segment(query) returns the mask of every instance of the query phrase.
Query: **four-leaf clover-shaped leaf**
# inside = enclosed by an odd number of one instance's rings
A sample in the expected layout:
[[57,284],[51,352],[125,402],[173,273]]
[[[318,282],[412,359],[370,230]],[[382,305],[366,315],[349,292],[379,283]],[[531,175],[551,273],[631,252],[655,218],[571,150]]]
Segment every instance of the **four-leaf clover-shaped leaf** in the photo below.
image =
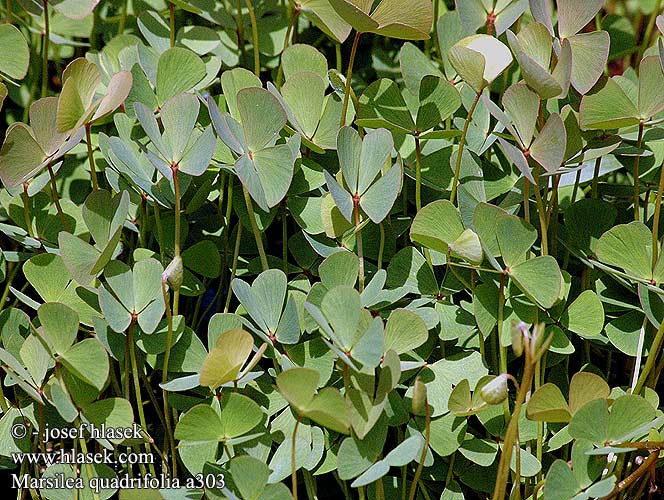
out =
[[483,99],[489,110],[512,135],[515,139],[519,147],[515,147],[502,138],[497,139],[508,156],[531,183],[535,184],[535,180],[530,171],[527,159],[531,158],[541,165],[549,172],[555,172],[562,166],[565,155],[567,140],[567,132],[561,116],[557,113],[552,113],[535,138],[534,136],[539,112],[540,100],[537,94],[523,83],[518,83],[508,88],[503,98],[504,113],[490,99]]
[[283,271],[276,269],[271,269],[261,273],[254,281],[251,286],[237,277],[231,284],[234,293],[249,315],[258,326],[260,335],[269,343],[276,341],[286,344],[295,344],[299,341],[300,329],[297,308],[294,298],[291,294],[287,294],[287,278]]
[[126,331],[135,320],[143,332],[149,334],[154,332],[160,322],[165,310],[165,306],[161,288],[163,268],[157,260],[149,258],[137,262],[132,269],[120,261],[112,261],[105,267],[104,274],[105,282],[99,290],[99,302],[103,314],[112,329],[119,333]]
[[175,168],[179,171],[194,176],[198,176],[204,173],[208,167],[216,148],[216,138],[210,124],[203,132],[196,128],[200,105],[198,100],[193,94],[178,94],[166,102],[161,108],[160,115],[163,128],[163,134],[160,130],[154,113],[146,106],[139,102],[134,104],[136,115],[144,130],[150,139],[156,151],[148,151],[148,157],[153,164],[167,179],[171,179]]
[[284,198],[290,186],[293,176],[294,164],[299,153],[300,135],[296,134],[285,144],[276,144],[280,133],[287,121],[287,115],[278,99],[268,91],[259,87],[249,86],[238,91],[234,101],[240,121],[238,121],[229,113],[222,113],[213,99],[208,98],[208,106],[214,127],[222,141],[238,156],[234,167],[236,173],[259,207],[267,212]]
[[392,134],[385,129],[379,129],[369,132],[362,139],[356,130],[350,127],[344,127],[338,132],[337,147],[343,180],[348,188],[348,191],[331,175],[325,170],[325,177],[328,187],[336,205],[347,221],[352,222],[354,209],[361,207],[373,222],[378,223],[384,219],[392,208],[402,184],[402,169],[399,163],[395,164],[375,182],[376,178],[391,157],[393,146]]
[[384,336],[383,320],[379,317],[373,318],[370,312],[362,308],[360,294],[354,289],[346,285],[340,285],[333,288],[326,293],[322,300],[320,308],[309,302],[305,302],[305,307],[307,311],[319,325],[322,333],[330,339],[331,343],[324,339],[330,348],[345,362],[356,370],[351,358],[357,361],[366,368],[373,370],[379,363],[383,354]]

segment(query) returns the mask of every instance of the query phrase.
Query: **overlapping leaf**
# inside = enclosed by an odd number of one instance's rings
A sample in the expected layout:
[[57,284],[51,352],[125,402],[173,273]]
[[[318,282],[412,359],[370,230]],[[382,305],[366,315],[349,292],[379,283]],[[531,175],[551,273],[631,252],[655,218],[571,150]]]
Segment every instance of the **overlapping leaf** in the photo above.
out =
[[208,167],[216,148],[216,139],[210,124],[202,132],[196,126],[200,105],[198,100],[193,94],[178,94],[170,99],[162,106],[160,114],[163,132],[161,132],[155,115],[147,106],[139,102],[134,105],[137,118],[155,148],[155,152],[149,151],[147,156],[154,165],[167,179],[171,179],[175,166],[181,172],[195,176],[203,174]]
[[509,67],[513,60],[510,50],[500,40],[488,35],[472,35],[461,40],[451,48],[448,54],[450,62],[462,79],[474,90],[479,94],[487,86],[491,84],[499,75]]
[[[212,99],[208,99],[208,106],[214,127],[221,139],[238,157],[235,163],[235,172],[260,208],[267,212],[284,198],[292,181],[295,161],[299,152],[300,135],[296,134],[285,144],[276,144],[279,134],[286,124],[288,116],[276,96],[259,87],[249,86],[240,88],[235,97],[235,101],[239,122],[229,113],[221,113],[217,105]],[[271,117],[266,121],[265,116]]]
[[415,0],[406,4],[398,0],[383,0],[372,11],[372,3],[365,0],[330,0],[330,3],[339,16],[352,26],[358,33],[374,33],[393,38],[412,40],[428,39],[433,19],[433,4],[427,0]]
[[299,414],[335,431],[344,434],[350,434],[350,423],[345,401],[339,390],[332,388],[325,388],[317,392],[319,377],[318,371],[308,368],[293,368],[283,372],[278,376],[276,381],[278,389],[295,410]]
[[57,128],[58,132],[76,131],[81,127],[101,120],[112,113],[122,104],[129,94],[133,81],[131,73],[127,71],[122,71],[115,74],[107,86],[105,94],[101,98],[97,98],[97,90],[101,82],[101,75],[96,65],[84,58],[78,58],[71,62],[64,71],[62,76],[63,86],[62,92],[58,100],[57,111]]
[[378,129],[370,132],[362,139],[356,130],[350,127],[344,127],[339,132],[337,139],[337,147],[342,177],[349,191],[338,182],[336,178],[325,171],[325,178],[334,202],[345,219],[349,222],[353,221],[354,197],[358,199],[357,203],[373,222],[380,223],[391,210],[402,185],[402,169],[399,163],[392,166],[376,180],[378,175],[391,158],[393,146],[392,135],[385,129]]
[[58,132],[57,119],[58,98],[48,97],[35,101],[30,108],[30,126],[17,122],[13,124],[7,129],[5,139],[0,150],[0,179],[6,187],[11,188],[18,186],[34,177],[50,163],[60,158],[80,142],[84,134],[82,129],[73,134]]
[[271,344],[274,340],[286,344],[296,344],[300,336],[300,325],[295,300],[292,294],[287,294],[287,279],[282,270],[272,269],[263,272],[255,279],[251,286],[241,279],[236,278],[231,285],[234,293],[249,315],[257,325],[265,340]]
[[144,259],[136,263],[133,269],[118,261],[111,261],[106,267],[104,273],[105,283],[99,290],[99,301],[102,311],[110,326],[115,332],[125,332],[133,322],[137,322],[143,332],[149,334],[155,331],[164,313],[165,307],[164,300],[161,290],[161,283],[163,268],[159,262],[153,259]]

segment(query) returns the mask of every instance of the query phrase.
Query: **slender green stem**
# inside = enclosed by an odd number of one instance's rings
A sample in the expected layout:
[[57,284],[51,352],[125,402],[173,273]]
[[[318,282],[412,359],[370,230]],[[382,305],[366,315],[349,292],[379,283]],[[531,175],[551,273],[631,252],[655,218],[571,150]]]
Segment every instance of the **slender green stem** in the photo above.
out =
[[[576,201],[576,199],[579,188],[581,177],[581,170],[578,170],[576,174],[575,181],[570,202],[570,205],[573,205]],[[568,267],[570,254],[570,249],[569,245],[565,245],[565,253],[563,259],[563,263],[562,267],[565,271]]]
[[[502,342],[502,335],[504,319],[505,293],[505,287],[506,275],[504,272],[501,276],[500,281],[498,305],[497,318],[497,332],[498,342],[497,342],[499,354],[499,369],[498,373],[504,374],[507,373],[507,349]],[[510,419],[510,414],[509,401],[506,399],[504,403],[504,414],[506,421]]]
[[418,213],[422,206],[421,193],[421,172],[422,168],[421,161],[421,146],[419,136],[415,134],[416,160],[416,192],[415,196],[416,200],[416,208]]
[[[135,351],[134,335],[133,333],[136,321],[133,317],[127,333],[128,337],[129,352],[131,361],[131,368],[136,402],[141,426],[144,430],[148,429],[143,406],[143,403],[139,379],[137,358]],[[156,477],[156,472],[154,468],[154,464],[149,464],[151,474]],[[149,448],[146,444],[146,451],[149,452]]]
[[90,168],[91,176],[93,191],[98,191],[98,182],[96,170],[94,161],[92,145],[91,136],[91,124],[87,123],[85,126],[88,158]]
[[579,187],[581,178],[581,170],[579,169],[576,174],[575,181],[574,185],[571,199],[570,204],[574,204],[575,203]]
[[337,470],[333,470],[332,473],[335,480],[339,486],[342,491],[344,495],[345,500],[351,500],[352,498],[348,490],[348,487],[346,481],[340,479]]
[[554,206],[556,206],[558,199],[558,193],[561,176],[560,174],[555,175],[555,179],[553,184],[552,195],[547,207],[546,214],[547,227],[550,227],[553,211]]
[[224,204],[226,192],[226,183],[228,176],[223,170],[219,174],[219,185],[218,208],[218,212],[220,216],[220,222],[223,228],[225,226],[226,222],[223,216],[224,211]]
[[71,228],[67,219],[62,209],[61,205],[54,173],[52,167],[51,163],[49,161],[47,168],[49,173],[51,188],[51,192],[54,203],[60,219],[63,225],[68,232],[71,232]]
[[100,9],[96,8],[93,9],[91,14],[92,20],[92,24],[91,35],[89,39],[90,48],[92,52],[99,52],[98,47],[99,34],[101,30],[97,29],[99,21],[100,21],[99,14]]
[[384,489],[383,480],[384,479],[380,478],[375,482],[375,490],[376,500],[385,500],[385,494]]
[[50,24],[48,8],[48,0],[43,0],[44,24],[44,32],[42,36],[42,69],[41,92],[41,96],[42,98],[47,96],[48,86],[48,58],[50,38]]
[[648,187],[645,194],[644,198],[643,213],[643,220],[644,224],[647,224],[648,217],[648,213],[650,201],[652,189]]
[[641,60],[650,43],[657,16],[661,14],[662,4],[662,0],[657,0],[656,4],[649,18],[642,42],[639,49],[638,56],[638,62],[640,63]]
[[[543,454],[544,427],[543,422],[539,421],[538,420],[537,425],[536,459],[541,462]],[[536,364],[535,371],[534,380],[535,390],[538,390],[540,387],[544,376],[543,372],[545,368],[541,365],[543,365],[542,360],[538,360]],[[539,482],[542,478],[542,473],[543,472],[539,471],[536,477],[536,482]]]
[[450,200],[453,204],[455,203],[459,181],[460,169],[467,135],[470,123],[475,110],[481,97],[481,92],[478,92],[472,104],[467,116],[461,136],[457,153],[455,169]]
[[348,392],[350,385],[350,375],[348,365],[340,360],[337,362],[342,365],[343,374],[344,392],[344,393],[348,393]]
[[[449,261],[447,264],[452,267],[458,267],[468,269],[475,271],[484,273],[503,274],[503,271],[499,271],[495,269],[478,267],[476,266],[465,264],[458,262]],[[470,289],[473,289],[473,286],[468,285]]]
[[[79,439],[81,450],[84,456],[89,456],[86,442],[84,436]],[[86,469],[88,476],[88,481],[95,476],[95,472],[93,468],[91,463],[86,463]],[[99,494],[94,490],[92,490],[92,493],[94,500],[100,500]],[[80,426],[80,419],[79,424]]]
[[540,167],[538,164],[534,170],[534,177],[536,182],[535,189],[535,193],[540,224],[541,240],[541,255],[548,255],[548,227],[546,219],[546,211],[540,188]]
[[6,5],[7,14],[6,18],[6,22],[9,24],[13,23],[12,22],[13,15],[12,8],[12,2],[11,0],[7,0]]
[[242,11],[242,0],[237,0],[237,14],[236,19],[238,38],[238,45],[243,58],[245,54],[245,42],[244,25],[244,21]]
[[223,448],[224,452],[228,458],[230,460],[232,457],[232,455],[228,447],[228,445],[225,441],[223,444]]
[[414,500],[416,493],[419,481],[423,468],[429,446],[430,438],[430,425],[431,417],[428,402],[428,398],[425,397],[424,405],[425,407],[425,441],[418,465],[411,486],[409,493],[409,500]]
[[291,468],[292,490],[292,495],[294,500],[298,500],[297,481],[296,453],[296,435],[299,424],[301,419],[298,415],[293,431],[292,435],[291,448]]
[[282,261],[283,269],[284,273],[288,276],[289,272],[288,259],[288,222],[287,214],[288,216],[287,206],[284,199],[281,204],[282,240]]
[[[416,193],[415,191],[416,209],[418,213],[422,207],[421,192],[421,171],[422,167],[421,162],[421,145],[418,134],[414,136],[415,141],[416,151]],[[427,248],[422,248],[424,254],[428,264],[433,272],[433,266],[429,249]]]
[[130,357],[129,342],[129,338],[127,335],[124,347],[124,369],[123,392],[123,397],[129,401],[130,397],[130,382],[131,376]]
[[383,258],[385,243],[385,229],[382,221],[379,225],[380,236],[379,247],[378,259],[377,263],[377,267],[379,270],[382,269]]
[[664,162],[660,168],[660,176],[657,195],[656,198],[653,219],[652,242],[652,268],[654,271],[659,255],[659,225],[661,209],[662,199],[664,192]]
[[433,27],[433,44],[437,58],[441,58],[442,57],[437,27],[439,17],[440,7],[440,0],[434,0],[434,15],[433,20],[434,18]]
[[[162,370],[162,385],[168,381],[168,374],[171,350],[173,339],[173,319],[166,282],[162,279],[162,293],[164,300],[167,319],[167,331],[166,348],[164,355]],[[163,389],[162,395],[163,397],[163,410],[167,433],[168,441],[170,445],[170,451],[172,463],[172,470],[175,478],[177,474],[177,464],[175,440],[172,427],[171,414],[168,399],[168,391]]]
[[[229,283],[231,283],[234,279],[236,274],[239,255],[241,240],[242,231],[243,227],[241,222],[239,220],[237,226],[237,231],[232,264],[231,275]],[[228,289],[224,309],[224,313],[228,313],[232,295]]]
[[530,223],[530,182],[524,178],[523,194],[524,200],[524,217],[527,222]]
[[226,195],[227,199],[226,204],[226,208],[224,214],[224,219],[223,223],[225,227],[230,227],[230,218],[232,213],[233,193],[233,187],[234,183],[233,181],[233,177],[229,175],[227,186],[227,193]]
[[664,320],[660,325],[658,329],[649,351],[647,360],[635,386],[633,392],[635,394],[639,394],[645,383],[651,371],[655,365],[658,356],[662,347],[662,344],[664,340]]
[[[448,248],[447,255],[447,265],[449,270],[460,283],[465,287],[469,289],[473,289],[471,285],[454,267],[467,267],[454,262],[453,262],[451,254],[451,250],[452,249]],[[430,252],[429,254],[428,249],[424,249],[425,257],[426,258],[430,268],[431,268],[433,272],[433,266],[431,263]]]
[[449,488],[448,487],[453,479],[454,473],[454,467],[457,453],[456,452],[451,455],[449,462],[445,482],[445,488]]
[[261,234],[256,221],[255,214],[251,197],[247,189],[243,185],[243,192],[246,205],[249,216],[250,222],[259,254],[262,267],[262,270],[265,271],[269,269],[267,258],[263,245]]
[[631,387],[633,391],[636,386],[640,374],[639,372],[641,367],[644,345],[646,332],[646,328],[649,327],[649,324],[647,316],[643,316],[642,325],[639,331],[638,345],[637,349],[636,358],[634,362],[634,367]]
[[[191,325],[197,325],[203,298],[204,300],[204,294],[200,294],[196,300],[193,314],[191,318]],[[210,278],[204,277],[202,281],[202,290],[209,290]]]
[[170,46],[171,48],[175,46],[176,35],[175,30],[175,5],[173,2],[169,2],[169,9],[170,31]]
[[179,168],[177,166],[173,167],[172,166],[175,201],[174,215],[175,219],[174,232],[174,252],[175,256],[180,256],[181,250],[181,196],[178,171],[179,173]]
[[518,433],[518,422],[521,409],[531,386],[534,373],[534,364],[530,363],[529,346],[525,349],[526,355],[526,362],[523,377],[518,392],[514,409],[511,416],[506,433],[502,451],[499,462],[498,469],[497,478],[492,498],[494,500],[504,500],[507,488],[507,482],[509,477],[511,458]]
[[141,199],[140,207],[140,211],[139,230],[139,243],[142,248],[146,248],[147,246],[146,236],[148,227],[148,217],[147,200],[144,194]]
[[[166,423],[162,407],[161,409],[155,393],[152,388],[149,380],[144,369],[140,369],[139,374],[140,380],[142,383],[154,408],[158,418],[162,426],[162,428],[166,428]],[[115,375],[113,370],[110,370],[113,379],[115,379]],[[117,379],[113,381],[114,386],[119,388],[117,385]],[[168,440],[165,438],[165,444],[168,445]],[[149,434],[145,431],[144,431],[147,436]],[[119,394],[119,390],[115,393]],[[152,441],[150,444],[154,444]],[[160,453],[161,456],[161,450]]]
[[359,42],[362,33],[357,32],[354,38],[347,73],[345,90],[340,123],[340,127],[345,126],[346,122],[346,116],[350,97],[351,89],[351,83],[353,71],[354,62],[356,55]]
[[24,182],[23,187],[22,198],[23,204],[23,208],[24,218],[28,235],[32,238],[34,238],[34,233],[30,216],[29,205],[28,184]]
[[[316,489],[316,483],[310,471],[303,469],[302,471],[304,479],[306,489],[309,500],[318,500]],[[380,500],[380,498],[376,500]]]
[[159,243],[159,247],[160,259],[163,265],[164,261],[164,255],[163,248],[164,244],[163,233],[163,227],[161,223],[161,213],[160,209],[159,204],[155,202],[154,207],[155,220],[155,224],[157,229],[157,235]]
[[[514,500],[521,500],[521,461],[521,456],[520,452],[517,452],[515,458],[515,471],[513,481],[514,482],[512,490],[513,494],[512,496]],[[520,450],[520,441],[519,436],[517,431],[517,435],[515,439],[515,446],[517,450]]]
[[[639,220],[639,212],[640,190],[640,174],[639,170],[640,166],[640,154],[637,154],[634,161],[634,191],[633,195],[634,215],[634,220],[637,221]],[[639,150],[642,146],[644,131],[644,123],[640,121],[637,143],[637,147]]]
[[337,71],[341,72],[342,70],[343,60],[342,62],[341,44],[337,42],[335,44],[335,51],[336,67]]
[[259,43],[258,30],[257,23],[253,6],[251,0],[245,0],[245,3],[248,9],[252,30],[253,47],[254,59],[254,72],[257,77],[260,77],[260,58]]
[[229,177],[228,181],[226,209],[223,219],[223,234],[224,256],[224,266],[222,278],[225,279],[229,261],[230,254],[229,247],[229,233],[231,230],[231,226],[230,222],[232,213],[233,195],[233,177]]
[[128,4],[128,0],[123,0],[123,1],[120,20],[118,26],[118,35],[123,34],[125,29],[127,14]]
[[[293,11],[286,34],[285,38],[283,51],[290,45],[291,36],[299,16],[300,10],[299,6],[296,5]],[[282,54],[276,80],[276,86],[279,90],[281,88],[283,81],[284,72],[283,65],[283,52]]]
[[[593,176],[591,192],[592,192],[592,199],[598,199],[598,179],[599,179],[602,157],[598,157],[595,162]],[[581,171],[577,172],[577,178],[580,180]],[[575,183],[575,188],[579,187]]]
[[[179,167],[175,164],[172,168],[175,202],[174,213],[175,220],[174,233],[174,253],[176,258],[181,256],[181,193],[179,179]],[[179,289],[174,290],[173,305],[173,314],[177,316],[179,307]]]
[[360,227],[361,222],[359,208],[359,198],[356,196],[354,200],[354,208],[353,206],[355,224],[356,230],[356,235],[357,249],[359,261],[359,290],[361,293],[364,289],[365,280],[365,276],[363,246],[363,242],[362,231]]

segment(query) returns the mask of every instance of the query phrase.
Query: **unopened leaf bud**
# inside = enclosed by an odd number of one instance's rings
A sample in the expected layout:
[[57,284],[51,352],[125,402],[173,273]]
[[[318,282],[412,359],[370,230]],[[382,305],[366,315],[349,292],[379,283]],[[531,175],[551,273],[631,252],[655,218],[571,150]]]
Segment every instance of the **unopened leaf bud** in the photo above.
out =
[[524,336],[528,334],[528,326],[526,323],[513,321],[511,333],[512,333],[512,348],[516,356],[519,357],[523,354],[524,344]]
[[414,415],[418,415],[424,410],[426,402],[427,396],[427,390],[426,386],[419,376],[418,376],[415,381],[413,392],[412,403],[412,412]]
[[183,265],[182,258],[178,255],[171,261],[162,274],[162,280],[165,280],[172,289],[177,291],[181,287],[183,280]]
[[508,374],[502,374],[497,376],[483,386],[480,391],[480,396],[486,403],[494,405],[502,403],[508,396]]

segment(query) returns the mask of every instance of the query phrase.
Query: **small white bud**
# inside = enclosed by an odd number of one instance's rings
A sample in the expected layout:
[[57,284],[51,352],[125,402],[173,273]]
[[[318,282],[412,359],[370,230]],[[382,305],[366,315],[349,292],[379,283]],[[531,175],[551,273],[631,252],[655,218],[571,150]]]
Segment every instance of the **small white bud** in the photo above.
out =
[[480,391],[480,396],[486,403],[494,405],[502,403],[508,396],[508,374],[502,374],[497,376],[483,386]]
[[176,255],[166,268],[162,274],[162,280],[166,281],[172,289],[177,291],[181,287],[183,280],[183,265],[182,258]]

